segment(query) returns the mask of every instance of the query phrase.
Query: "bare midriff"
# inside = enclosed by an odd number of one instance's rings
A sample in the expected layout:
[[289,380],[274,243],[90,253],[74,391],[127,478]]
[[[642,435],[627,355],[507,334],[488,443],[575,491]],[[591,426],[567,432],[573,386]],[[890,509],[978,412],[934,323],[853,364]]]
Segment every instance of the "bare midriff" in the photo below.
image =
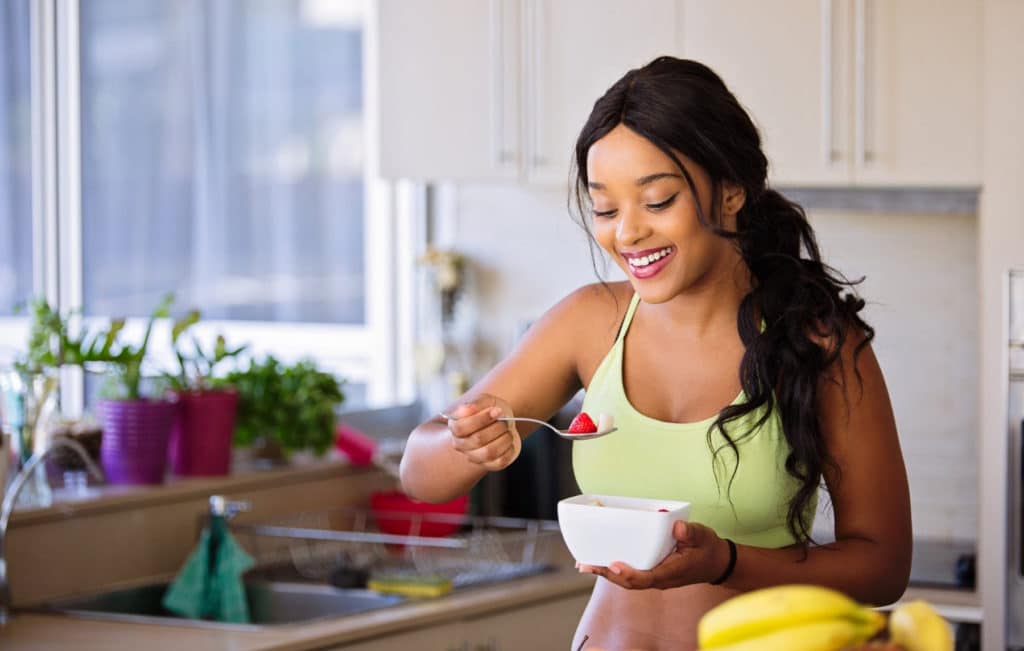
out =
[[582,617],[571,647],[571,651],[591,649],[607,651],[693,651],[697,649],[697,625],[701,617],[714,606],[737,594],[734,590],[704,583],[665,590],[632,590],[620,587],[599,577],[589,602]]

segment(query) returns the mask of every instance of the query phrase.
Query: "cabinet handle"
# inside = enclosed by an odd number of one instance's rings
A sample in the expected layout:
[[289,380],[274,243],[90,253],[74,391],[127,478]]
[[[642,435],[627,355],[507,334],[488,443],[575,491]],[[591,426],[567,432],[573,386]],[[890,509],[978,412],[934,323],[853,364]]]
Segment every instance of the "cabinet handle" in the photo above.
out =
[[869,0],[855,0],[855,96],[856,100],[855,119],[855,135],[856,159],[859,165],[863,166],[874,161],[874,153],[868,145],[868,115],[869,109],[868,86],[868,76]]
[[823,162],[827,166],[839,160],[840,156],[834,145],[834,45],[833,39],[834,21],[834,0],[821,0],[821,24],[822,46],[821,58],[822,62],[821,71],[822,99],[821,103],[822,111],[822,132],[821,137]]
[[528,62],[527,71],[530,87],[530,154],[530,165],[535,169],[547,164],[547,160],[541,149],[541,134],[543,130],[543,84],[540,78],[541,65],[544,59],[543,54],[544,35],[541,0],[525,0],[527,15],[526,23],[528,31],[526,40],[528,51]]
[[503,0],[490,0],[489,4],[492,77],[491,89],[492,95],[492,150],[495,163],[500,166],[509,162],[514,158],[513,154],[506,146],[504,141],[505,115],[505,95],[504,91],[505,77],[504,46],[505,46],[504,31]]

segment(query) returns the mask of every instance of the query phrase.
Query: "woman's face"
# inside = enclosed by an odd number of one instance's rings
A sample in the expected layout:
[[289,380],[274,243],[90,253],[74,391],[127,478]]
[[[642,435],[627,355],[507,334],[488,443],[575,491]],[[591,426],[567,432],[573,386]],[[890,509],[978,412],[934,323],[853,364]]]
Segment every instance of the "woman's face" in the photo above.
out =
[[[588,182],[593,212],[592,222],[595,238],[630,279],[634,288],[646,303],[662,303],[678,295],[712,283],[736,264],[740,257],[731,241],[716,235],[699,223],[696,200],[710,219],[711,182],[703,168],[676,152],[693,179],[698,197],[693,196],[682,173],[671,159],[649,141],[620,124],[590,147],[587,159]],[[735,213],[742,205],[742,190],[726,187],[723,191],[723,227],[735,229]]]

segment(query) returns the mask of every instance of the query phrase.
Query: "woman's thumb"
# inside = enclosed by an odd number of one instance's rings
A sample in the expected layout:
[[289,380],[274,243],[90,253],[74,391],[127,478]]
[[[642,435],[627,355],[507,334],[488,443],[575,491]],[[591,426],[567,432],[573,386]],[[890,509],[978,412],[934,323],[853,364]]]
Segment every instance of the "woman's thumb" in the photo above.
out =
[[681,521],[677,521],[673,527],[673,535],[678,543],[688,546],[698,546],[700,540],[703,536],[703,526],[696,523]]

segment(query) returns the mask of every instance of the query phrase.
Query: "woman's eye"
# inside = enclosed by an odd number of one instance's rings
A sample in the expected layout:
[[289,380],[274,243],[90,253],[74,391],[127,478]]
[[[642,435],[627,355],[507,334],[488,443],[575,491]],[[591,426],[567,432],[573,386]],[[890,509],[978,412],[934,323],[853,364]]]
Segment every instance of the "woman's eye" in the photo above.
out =
[[679,193],[676,193],[671,196],[665,200],[660,202],[651,204],[647,204],[648,209],[655,210],[661,210],[666,208],[670,206],[675,200]]
[[593,216],[597,218],[603,218],[612,217],[616,213],[616,209],[601,211],[594,209],[592,212]]

